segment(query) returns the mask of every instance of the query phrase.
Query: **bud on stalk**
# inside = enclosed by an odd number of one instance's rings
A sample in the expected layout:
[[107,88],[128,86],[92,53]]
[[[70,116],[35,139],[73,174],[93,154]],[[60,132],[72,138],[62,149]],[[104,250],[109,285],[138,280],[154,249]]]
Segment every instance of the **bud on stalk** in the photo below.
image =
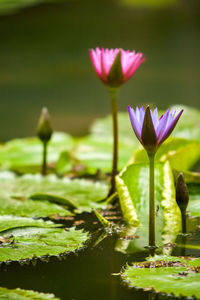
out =
[[182,219],[182,231],[185,235],[186,231],[186,209],[188,205],[189,199],[189,194],[187,186],[184,180],[183,173],[180,173],[178,176],[176,186],[176,201],[181,211]]
[[47,171],[47,145],[49,141],[51,138],[53,131],[51,125],[49,113],[47,108],[43,108],[41,114],[38,124],[37,131],[37,135],[43,144],[43,156],[42,169],[41,171],[42,175],[46,175]]

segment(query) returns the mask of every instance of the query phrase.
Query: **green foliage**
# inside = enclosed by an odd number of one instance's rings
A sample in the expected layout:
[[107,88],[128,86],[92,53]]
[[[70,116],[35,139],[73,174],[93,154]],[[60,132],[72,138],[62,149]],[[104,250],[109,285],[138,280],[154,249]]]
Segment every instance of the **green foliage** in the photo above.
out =
[[[132,234],[139,236],[139,238],[132,241],[131,252],[134,249],[140,249],[148,244],[148,224],[149,202],[149,166],[145,164],[130,164],[117,178],[117,188],[119,195],[120,203],[124,218],[127,223],[131,225],[128,230],[132,227]],[[158,245],[165,244],[174,242],[181,227],[181,215],[175,199],[175,190],[172,172],[168,162],[164,163],[157,163],[155,166],[155,209],[157,209],[156,218],[156,244]]]
[[59,300],[59,298],[57,298],[52,294],[40,293],[33,291],[29,290],[17,289],[9,289],[1,287],[0,288],[0,299],[3,300]]
[[47,222],[40,220],[35,220],[27,218],[23,218],[10,216],[0,216],[0,233],[1,237],[0,252],[0,262],[11,261],[29,260],[35,258],[45,256],[59,255],[64,253],[71,252],[77,250],[82,247],[85,242],[89,238],[88,233],[85,233],[81,230],[75,230],[74,228],[70,228],[66,230],[62,228],[58,228],[58,225],[56,225],[51,222]]
[[57,227],[53,222],[49,221],[44,222],[43,220],[34,220],[36,219],[22,217],[5,215],[6,216],[0,216],[0,232],[1,232],[12,229],[23,227],[42,227],[46,228]]
[[180,296],[200,298],[200,291],[199,287],[200,283],[200,259],[193,259],[189,257],[184,259],[177,257],[173,257],[159,256],[154,258],[147,261],[149,262],[135,263],[131,266],[129,266],[123,271],[122,276],[125,281],[132,287],[138,287],[144,289],[152,289],[158,293],[172,294],[178,297]]
[[[42,160],[43,147],[41,142],[38,138],[34,137],[32,138],[14,139],[0,146],[0,163],[1,169],[8,169],[22,173],[33,173],[40,172],[41,168]],[[72,149],[73,144],[73,140],[71,136],[65,133],[53,133],[51,140],[48,145],[48,149],[47,162],[53,167],[58,160],[60,153],[67,150],[68,151]]]
[[110,227],[111,225],[111,223],[105,218],[96,210],[94,208],[94,212],[98,220],[103,227]]
[[[155,159],[157,161],[169,161],[172,168],[177,170],[186,171],[191,168],[197,163],[200,158],[200,142],[181,138],[175,138],[171,137],[173,138],[168,138],[167,141],[162,144],[156,154]],[[144,149],[140,149],[134,153],[133,160],[133,162],[142,163],[146,162],[147,164],[148,162],[148,157],[145,150]]]
[[[90,211],[94,208],[105,208],[106,204],[105,201],[101,202],[101,200],[105,199],[108,193],[108,184],[101,182],[97,182],[95,183],[91,181],[83,179],[68,179],[70,178],[59,179],[53,174],[44,177],[38,174],[34,175],[29,174],[18,177],[11,173],[0,173],[0,204],[1,214],[10,214],[22,216],[37,217],[50,217],[55,215],[60,216],[65,216],[71,213],[63,207],[74,209],[75,207],[77,212]],[[56,205],[61,204],[62,206]]]
[[[91,134],[80,140],[75,154],[78,159],[82,164],[86,166],[86,173],[95,173],[99,169],[104,172],[110,172],[112,165],[113,138],[112,125],[112,119],[110,115],[98,120],[94,123],[91,129]],[[119,139],[119,155],[118,166],[119,170],[123,168],[129,161],[132,155],[134,150],[138,148],[139,144],[132,131],[130,121],[127,113],[118,113]]]
[[191,140],[196,140],[200,141],[200,133],[199,129],[200,125],[200,110],[192,108],[188,106],[179,106],[175,105],[177,106],[172,107],[172,109],[177,109],[177,111],[182,109],[183,107],[184,111],[175,129],[172,134],[175,137],[183,138]]
[[190,215],[196,217],[200,217],[200,184],[190,184],[188,185],[190,197],[189,199],[189,203],[187,209],[188,210]]

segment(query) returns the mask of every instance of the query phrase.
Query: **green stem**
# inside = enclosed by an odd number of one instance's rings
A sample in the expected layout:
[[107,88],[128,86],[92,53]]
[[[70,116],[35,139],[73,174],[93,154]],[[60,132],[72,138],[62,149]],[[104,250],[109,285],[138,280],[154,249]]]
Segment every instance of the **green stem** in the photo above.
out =
[[47,171],[47,143],[45,140],[43,143],[43,155],[42,170],[42,175],[46,175]]
[[112,109],[113,130],[113,160],[112,164],[111,183],[111,187],[110,194],[114,193],[115,191],[115,177],[117,173],[118,154],[118,129],[117,110],[117,93],[118,89],[109,89],[111,103]]
[[151,247],[155,247],[155,205],[154,186],[154,160],[155,154],[148,154],[149,158],[149,246]]

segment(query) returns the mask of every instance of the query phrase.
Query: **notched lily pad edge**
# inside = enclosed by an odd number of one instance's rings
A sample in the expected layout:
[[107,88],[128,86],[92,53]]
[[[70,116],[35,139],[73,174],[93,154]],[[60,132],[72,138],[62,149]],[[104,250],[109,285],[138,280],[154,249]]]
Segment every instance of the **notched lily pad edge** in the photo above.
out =
[[71,254],[78,255],[80,251],[81,252],[85,250],[90,242],[91,238],[91,234],[87,232],[86,233],[88,234],[88,238],[83,244],[83,246],[71,251],[65,251],[59,254],[55,255],[48,255],[50,254],[39,256],[34,256],[31,258],[16,260],[10,260],[0,261],[0,268],[3,264],[4,265],[8,266],[15,263],[19,263],[21,266],[25,265],[29,265],[32,263],[33,267],[34,266],[40,261],[48,263],[51,259],[57,258],[59,261],[67,259],[67,256]]
[[[155,257],[149,257],[149,261],[138,262],[134,262],[131,264],[127,263],[123,266],[121,270],[117,275],[119,275],[121,280],[121,283],[130,289],[134,288],[136,290],[145,292],[149,292],[153,295],[158,295],[175,299],[196,299],[196,300],[200,299],[194,296],[186,296],[182,295],[178,296],[173,294],[174,293],[167,294],[169,293],[160,292],[158,289],[156,290],[152,287],[143,288],[138,286],[136,286],[133,284],[126,278],[125,273],[126,269],[134,265],[138,267],[135,268],[145,268],[145,267],[141,267],[141,265],[150,264],[152,264],[152,267],[146,267],[148,268],[152,268],[152,269],[161,267],[186,267],[185,263],[184,265],[184,260],[194,260],[199,258],[187,256],[170,256],[172,260],[164,261],[158,260],[158,261],[153,258]],[[166,263],[170,265],[167,266],[160,266],[161,261]],[[200,273],[200,267],[191,267],[190,265],[190,268],[198,269],[198,272],[195,273]],[[174,260],[175,257],[181,259],[179,260]],[[161,257],[162,260],[163,256],[157,256],[157,258]],[[154,265],[159,262],[158,266]],[[193,271],[187,273],[191,273],[195,272],[195,270],[192,272]],[[180,264],[178,265],[176,266],[176,264]],[[168,258],[170,257],[165,256]],[[115,275],[117,274],[112,274]]]

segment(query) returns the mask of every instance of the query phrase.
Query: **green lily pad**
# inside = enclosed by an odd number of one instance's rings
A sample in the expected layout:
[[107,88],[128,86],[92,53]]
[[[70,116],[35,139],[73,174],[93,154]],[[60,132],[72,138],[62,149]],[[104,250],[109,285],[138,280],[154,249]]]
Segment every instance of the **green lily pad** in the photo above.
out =
[[[113,138],[112,123],[112,119],[111,115],[101,119],[97,119],[91,128],[91,134],[80,140],[79,140],[75,155],[81,164],[85,165],[85,172],[90,173],[94,173],[99,169],[104,172],[110,172],[112,167]],[[129,118],[127,113],[120,112],[118,115],[119,141],[118,170],[122,169],[129,161],[134,151],[138,148],[139,144],[133,132]]]
[[178,123],[177,124],[175,129],[172,134],[175,137],[183,138],[191,140],[196,140],[200,141],[200,133],[199,129],[200,125],[200,110],[187,106],[181,106],[177,105],[171,108],[173,109],[177,109],[177,111],[184,109],[184,111]]
[[[113,142],[112,137],[95,136],[91,135],[80,140],[79,144],[76,150],[75,154],[80,163],[85,166],[85,172],[91,174],[95,174],[99,170],[106,172],[111,172],[112,166],[112,162]],[[121,170],[129,161],[132,155],[134,150],[138,149],[138,144],[134,143],[134,139],[125,140],[119,140],[119,148],[118,169]]]
[[[97,119],[93,124],[90,131],[92,136],[95,136],[108,137],[112,138],[113,134],[112,116],[110,115],[109,115],[104,118]],[[129,140],[133,140],[138,141],[133,132],[131,124],[128,113],[128,111],[126,112],[119,112],[118,114],[119,140],[125,141]]]
[[189,297],[196,297],[198,300],[200,297],[200,259],[187,257],[186,258],[172,257],[158,256],[145,262],[135,263],[131,266],[129,266],[122,272],[121,276],[129,286],[144,289],[151,289],[158,293],[172,294],[178,297],[182,296]]
[[5,216],[0,216],[0,232],[16,228],[25,227],[45,227],[49,228],[54,227],[58,227],[53,222],[49,221],[44,222],[43,220],[37,220],[30,218],[24,218],[16,216],[4,215]]
[[[200,121],[200,111],[189,107],[184,107],[184,112],[179,121],[173,133],[174,138],[168,139],[159,150],[156,156],[156,160],[164,161],[169,160],[173,168],[175,168],[182,171],[190,169],[200,158],[200,135],[199,131]],[[110,115],[104,118],[96,120],[96,121],[91,128],[91,134],[85,138],[81,139],[76,150],[75,155],[81,164],[85,165],[85,172],[90,173],[95,173],[99,169],[105,172],[110,172],[112,164],[112,143],[113,139],[112,126],[112,117]],[[139,148],[140,144],[135,135],[132,129],[128,114],[128,112],[120,112],[118,115],[119,139],[119,150],[118,169],[120,170],[128,163],[132,156],[133,152]],[[147,157],[145,151],[143,150],[137,152],[134,156],[134,161],[141,162],[147,161]],[[176,106],[177,110],[179,110],[180,106]]]
[[[136,235],[138,238],[132,240],[127,249],[129,252],[136,251],[148,245],[148,226],[149,204],[149,166],[145,164],[131,164],[117,177],[117,188],[119,195],[120,203],[124,219],[130,225],[128,231],[131,227],[131,235]],[[181,215],[180,210],[176,203],[175,196],[175,190],[173,176],[169,163],[157,163],[155,166],[155,198],[156,220],[156,242],[157,246],[175,242],[174,241],[181,228]],[[119,249],[119,245],[115,247]]]
[[[185,109],[173,132],[171,136],[175,137],[192,140],[196,140],[200,141],[200,133],[199,129],[200,125],[200,110],[187,106],[176,105],[171,108],[180,111],[181,109]],[[97,119],[91,128],[91,134],[99,136],[108,136],[112,137],[112,119],[111,114],[105,118]],[[137,140],[134,135],[133,132],[128,114],[128,110],[127,112],[118,112],[119,126],[119,139],[133,139]],[[160,115],[164,112],[160,110],[159,115]]]
[[88,240],[89,236],[88,233],[85,233],[81,230],[75,230],[75,228],[70,228],[67,230],[57,227],[60,225],[56,225],[51,222],[46,222],[42,220],[34,220],[30,218],[24,218],[9,216],[0,216],[0,242],[0,262],[13,261],[28,260],[39,257],[46,256],[55,256],[74,251],[79,249],[83,247],[84,243]]
[[[43,149],[41,141],[37,137],[28,138],[16,139],[10,141],[0,146],[0,163],[1,169],[8,169],[20,172],[21,173],[35,173],[40,172],[42,160],[42,153]],[[64,151],[70,151],[73,146],[73,140],[71,136],[65,133],[58,133],[53,134],[51,139],[48,145],[48,159],[47,157],[48,164],[55,164],[58,160],[60,154]],[[70,161],[67,163],[70,164]]]
[[65,208],[59,205],[54,203],[50,203],[49,201],[33,201],[28,199],[18,200],[6,197],[4,198],[0,197],[0,207],[1,215],[8,215],[8,214],[12,215],[28,217],[48,217],[54,219],[55,217],[60,218],[65,217],[71,215],[71,212]]
[[190,183],[192,184],[188,184],[189,194],[190,195],[189,202],[187,209],[188,210],[190,215],[196,217],[200,217],[200,184],[194,184]]
[[0,175],[0,204],[1,214],[11,214],[23,216],[40,217],[55,216],[53,215],[61,216],[65,216],[70,214],[69,210],[65,210],[64,207],[71,209],[76,209],[77,212],[90,211],[94,208],[106,208],[106,201],[100,201],[106,198],[109,190],[108,184],[104,182],[94,182],[83,179],[72,179],[66,178],[60,179],[52,174],[44,177],[39,174],[33,175],[34,174],[29,174],[18,177],[12,173],[6,172],[7,173],[2,172]]
[[19,289],[9,289],[1,287],[0,288],[0,299],[3,300],[60,300],[52,294],[41,293],[30,290]]
[[[155,161],[169,161],[172,168],[178,170],[183,171],[181,172],[186,171],[190,169],[199,161],[200,157],[200,142],[181,138],[175,138],[171,137],[161,145],[161,146],[158,150],[155,157]],[[148,157],[145,150],[143,149],[139,149],[141,150],[136,151],[133,156],[133,162],[142,163],[148,163]]]

